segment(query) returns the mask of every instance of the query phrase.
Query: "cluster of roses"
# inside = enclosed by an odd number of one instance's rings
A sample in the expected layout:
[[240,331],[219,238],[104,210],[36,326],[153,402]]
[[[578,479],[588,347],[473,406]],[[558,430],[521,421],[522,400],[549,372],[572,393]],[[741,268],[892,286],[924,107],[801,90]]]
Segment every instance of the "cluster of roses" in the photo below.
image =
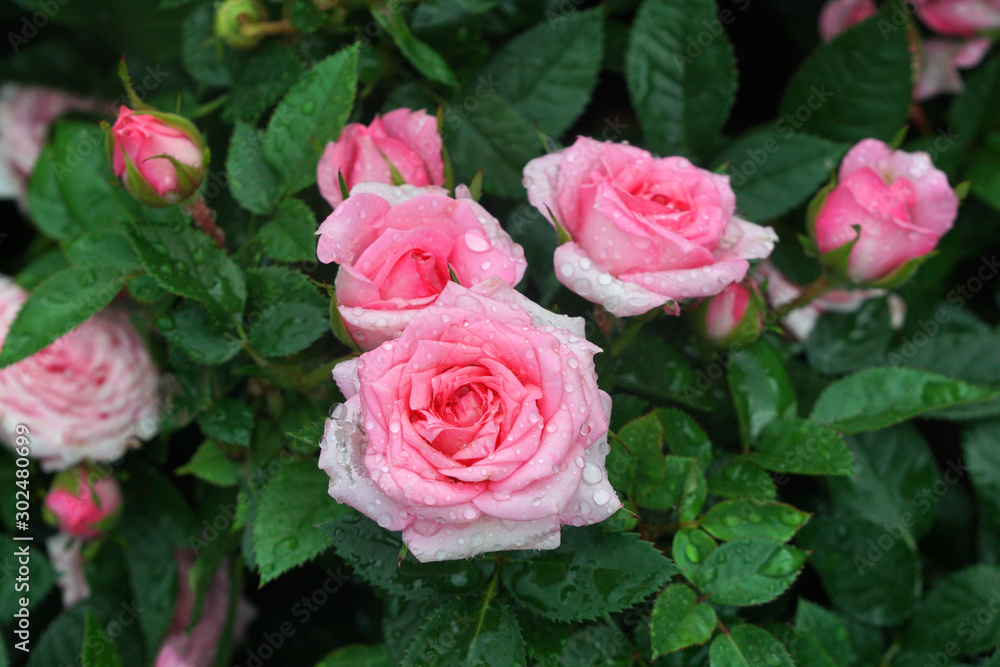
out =
[[[585,339],[583,320],[550,313],[514,290],[526,268],[524,252],[462,185],[447,193],[437,125],[425,112],[398,109],[366,126],[353,124],[325,151],[318,168],[318,186],[335,211],[319,226],[318,258],[339,265],[335,288],[345,328],[365,353],[334,368],[334,376],[346,399],[328,419],[319,465],[330,475],[330,494],[392,530],[400,530],[410,551],[421,561],[452,559],[497,550],[554,548],[561,524],[586,525],[606,519],[621,506],[604,469],[610,401],[597,385],[592,356],[600,350]],[[528,162],[523,179],[529,201],[556,227],[562,241],[554,255],[555,274],[567,288],[622,318],[661,309],[676,315],[683,305],[702,303],[704,329],[713,340],[725,343],[748,321],[762,317],[749,261],[768,258],[778,238],[771,229],[739,219],[728,177],[698,168],[682,157],[657,158],[636,147],[579,137],[572,146]],[[837,181],[818,196],[810,226],[817,253],[827,270],[825,304],[845,309],[905,279],[929,254],[957,216],[958,197],[925,153],[907,154],[871,138],[852,147],[841,165]],[[766,263],[757,272],[778,303],[794,300],[797,289]],[[817,308],[789,326],[804,336],[803,319],[819,315]]]

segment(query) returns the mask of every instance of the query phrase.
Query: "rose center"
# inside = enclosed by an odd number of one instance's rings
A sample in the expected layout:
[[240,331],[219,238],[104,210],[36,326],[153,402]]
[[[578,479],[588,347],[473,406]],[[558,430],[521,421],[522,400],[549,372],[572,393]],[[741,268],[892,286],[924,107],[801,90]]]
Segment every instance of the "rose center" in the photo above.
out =
[[420,248],[415,248],[400,255],[380,285],[380,295],[385,299],[396,297],[407,299],[423,298],[439,294],[447,283],[449,278],[445,262],[439,261],[432,253]]

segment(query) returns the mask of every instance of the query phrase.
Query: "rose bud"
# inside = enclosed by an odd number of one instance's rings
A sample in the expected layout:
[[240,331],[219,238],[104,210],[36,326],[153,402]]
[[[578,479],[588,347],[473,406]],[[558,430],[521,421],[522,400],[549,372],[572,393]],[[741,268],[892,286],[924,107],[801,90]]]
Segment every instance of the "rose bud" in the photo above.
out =
[[45,511],[46,519],[61,531],[82,539],[93,539],[100,536],[118,517],[121,504],[121,490],[116,480],[109,476],[100,476],[85,464],[66,471],[56,477],[45,499]]
[[173,619],[157,655],[155,667],[210,667],[214,664],[228,623],[232,622],[232,645],[239,644],[256,612],[247,599],[241,595],[236,602],[234,612],[230,614],[232,586],[228,559],[223,559],[219,564],[201,602],[201,614],[198,622],[189,628],[196,601],[196,595],[190,584],[190,572],[196,561],[196,555],[194,551],[181,550],[176,552],[178,575],[178,594]]
[[755,283],[750,282],[749,287],[740,283],[731,284],[719,294],[710,298],[696,309],[693,315],[696,331],[709,343],[721,347],[744,346],[757,339],[764,327],[763,314],[763,300]]
[[459,187],[457,199],[449,197],[443,189],[364,183],[354,188],[350,196],[319,226],[317,256],[322,263],[336,262],[340,265],[335,284],[340,313],[351,336],[362,349],[371,349],[392,338],[420,310],[434,302],[453,276],[463,285],[472,286],[494,275],[515,286],[522,278],[527,266],[522,247],[513,242],[494,217],[470,197],[467,188]]
[[881,141],[868,138],[853,146],[842,161],[835,188],[820,192],[810,208],[810,229],[822,262],[836,274],[854,284],[878,287],[895,286],[907,279],[935,248],[941,236],[951,228],[957,215],[959,200],[943,172],[935,168],[929,155],[923,152],[908,153],[893,149]]
[[333,375],[347,401],[335,407],[321,443],[320,467],[330,476],[330,496],[359,510],[388,530],[400,531],[410,551],[422,562],[456,559],[499,550],[552,549],[559,545],[561,525],[587,526],[607,519],[622,506],[605,471],[610,397],[598,388],[593,356],[601,350],[586,340],[584,320],[550,313],[495,277],[470,289],[449,282],[434,305],[416,313],[399,338],[334,367]]
[[201,134],[193,124],[179,115],[153,111],[134,111],[122,105],[117,119],[109,134],[108,147],[114,172],[121,180],[130,194],[144,204],[154,207],[164,207],[182,202],[194,195],[204,179],[209,154]]
[[57,584],[60,589],[64,608],[69,608],[91,596],[91,590],[87,582],[82,551],[83,544],[82,540],[63,532],[59,532],[46,539],[46,547],[50,563],[57,576]]
[[735,198],[728,177],[700,169],[681,157],[656,158],[636,147],[579,137],[572,146],[533,160],[525,166],[523,182],[533,206],[570,238],[556,249],[554,260],[558,280],[577,294],[602,306],[616,316],[635,316],[666,306],[669,312],[678,312],[677,302],[683,299],[700,299],[720,293],[727,285],[744,279],[751,259],[768,257],[777,238],[772,229],[749,223],[735,216]]
[[98,102],[57,90],[13,84],[4,84],[0,89],[0,199],[16,198],[22,211],[27,211],[26,189],[28,180],[44,145],[51,125],[56,119],[71,111],[90,112],[96,109]]
[[[99,313],[39,352],[0,371],[0,441],[14,448],[19,424],[29,428],[30,456],[40,460],[44,471],[64,470],[82,461],[114,461],[128,449],[157,434],[160,416],[159,375],[143,340],[124,312],[111,308]],[[0,276],[0,349],[18,309],[28,294],[9,278]]]
[[[799,341],[805,341],[809,336],[816,323],[824,312],[847,314],[857,312],[866,301],[888,295],[891,327],[897,330],[902,329],[906,315],[906,303],[902,298],[883,289],[833,289],[805,305],[786,313],[781,321],[783,328]],[[754,271],[754,278],[763,285],[767,302],[773,309],[778,309],[796,300],[803,292],[803,287],[791,281],[769,261],[764,261]]]
[[227,45],[236,49],[252,49],[263,39],[264,34],[255,32],[250,28],[251,24],[266,22],[269,18],[266,7],[258,0],[224,0],[216,9],[214,25],[215,34]]
[[819,29],[822,40],[827,43],[845,30],[865,20],[877,12],[877,7],[874,0],[828,0],[820,12]]
[[[424,111],[401,108],[375,118],[368,126],[356,123],[348,124],[343,130],[338,140],[327,145],[317,167],[317,183],[322,195],[334,209],[343,199],[340,180],[341,174],[349,192],[359,183],[370,182],[386,184],[424,186],[444,184],[444,167],[442,157],[442,141],[435,118]],[[394,180],[394,169],[398,178]]]
[[972,37],[986,32],[1000,30],[1000,0],[923,0],[915,4],[917,13],[921,20],[933,30],[943,35],[959,37]]

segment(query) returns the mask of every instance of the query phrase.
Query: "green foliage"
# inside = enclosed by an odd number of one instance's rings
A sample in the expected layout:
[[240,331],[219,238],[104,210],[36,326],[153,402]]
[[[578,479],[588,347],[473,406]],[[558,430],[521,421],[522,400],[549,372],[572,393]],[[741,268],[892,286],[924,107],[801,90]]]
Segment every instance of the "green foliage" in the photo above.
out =
[[86,617],[85,634],[82,650],[82,667],[120,667],[122,663],[104,628],[88,609]]
[[751,625],[740,625],[735,627],[727,634],[721,634],[712,642],[710,654],[711,667],[754,667],[758,665],[767,665],[775,667],[795,667],[786,648],[765,630]]
[[805,552],[765,537],[743,537],[724,543],[709,554],[693,576],[693,583],[715,603],[743,606],[759,604],[772,600],[788,588],[798,575],[806,558]]
[[511,609],[507,606],[490,598],[488,590],[486,600],[479,600],[474,598],[453,600],[439,607],[421,627],[416,638],[408,648],[401,667],[438,667],[455,666],[496,667],[525,664],[523,643],[517,621]]
[[653,609],[650,622],[650,630],[654,656],[670,653],[694,644],[702,644],[708,641],[715,629],[717,620],[715,612],[711,605],[698,601],[696,594],[688,587],[682,584],[667,586],[660,594]]
[[797,404],[794,388],[781,360],[771,346],[766,341],[760,340],[744,350],[737,351],[730,356],[728,373],[730,387],[740,424],[741,439],[745,444],[756,440],[763,428],[776,419],[788,419],[796,416]]
[[700,523],[703,528],[717,538],[723,540],[731,540],[743,537],[766,537],[783,542],[787,541],[809,520],[809,515],[786,504],[774,503],[763,503],[749,499],[740,499],[719,503],[706,512]]
[[317,226],[313,212],[299,199],[289,199],[280,204],[273,219],[261,228],[257,238],[268,255],[277,261],[286,262],[303,262],[316,260],[315,237]]

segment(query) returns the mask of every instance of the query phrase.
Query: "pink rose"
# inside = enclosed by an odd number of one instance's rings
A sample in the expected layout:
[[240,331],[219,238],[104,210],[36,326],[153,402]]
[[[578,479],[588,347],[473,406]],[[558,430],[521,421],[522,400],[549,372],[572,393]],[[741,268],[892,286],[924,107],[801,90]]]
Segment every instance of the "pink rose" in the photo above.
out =
[[917,13],[925,24],[935,31],[943,35],[962,37],[973,37],[981,33],[1000,29],[1000,0],[923,0],[915,4]]
[[133,197],[150,206],[160,207],[179,203],[193,195],[204,179],[204,168],[207,161],[207,150],[199,132],[190,122],[178,115],[149,111],[134,111],[123,105],[111,132],[113,140],[112,157],[113,170]]
[[442,141],[435,118],[424,111],[401,108],[374,119],[368,126],[356,123],[347,124],[336,142],[328,144],[319,162],[317,170],[317,182],[321,193],[333,208],[343,201],[338,175],[342,174],[349,192],[358,184],[366,182],[392,184],[391,163],[406,184],[417,186],[444,185],[444,167],[442,159]]
[[46,540],[46,549],[48,553],[50,563],[57,576],[57,584],[60,589],[64,608],[69,608],[91,596],[91,590],[87,581],[84,569],[84,560],[82,554],[82,540],[63,532],[59,532]]
[[60,531],[82,539],[92,539],[100,536],[105,526],[119,511],[122,499],[119,485],[113,477],[96,475],[84,464],[75,469],[67,471],[57,477],[45,498],[45,508],[54,517]]
[[663,306],[676,313],[678,300],[716,295],[731,283],[741,281],[749,268],[748,260],[769,256],[777,237],[772,230],[735,218],[735,198],[727,177],[703,170],[681,157],[656,158],[643,150],[628,145],[602,142],[580,136],[572,146],[533,160],[525,166],[523,182],[531,203],[551,221],[561,225],[572,239],[557,248],[554,259],[557,278],[571,290],[620,317],[638,315]]
[[[20,423],[28,427],[32,458],[41,459],[43,469],[49,471],[65,469],[85,460],[110,461],[119,458],[129,446],[137,446],[139,438],[150,438],[159,430],[159,376],[143,340],[122,311],[108,309],[98,314],[38,353],[0,371],[0,440],[13,447],[16,438],[15,429]],[[11,322],[28,295],[9,278],[0,276],[0,342],[5,338]]]
[[[791,311],[782,318],[782,325],[795,339],[805,342],[820,316],[825,312],[844,313],[855,313],[867,300],[884,296],[887,292],[881,289],[837,289],[829,292],[802,307]],[[755,272],[756,279],[765,285],[767,301],[775,310],[792,302],[802,294],[803,288],[789,280],[768,260],[758,266]],[[904,325],[906,314],[906,302],[896,294],[888,293],[888,302],[892,327],[898,330]]]
[[821,10],[819,22],[819,29],[822,40],[828,42],[847,29],[863,21],[876,13],[877,9],[874,0],[828,0]]
[[914,260],[932,251],[942,235],[950,229],[957,215],[959,201],[944,173],[934,167],[930,156],[925,152],[908,153],[896,150],[876,139],[865,139],[851,149],[841,163],[837,185],[825,198],[813,224],[814,239],[821,254],[829,253],[854,240],[858,234],[854,227],[860,226],[860,235],[850,254],[845,276],[856,283],[867,283],[887,279],[895,280],[906,276],[892,274]]
[[914,96],[917,101],[923,101],[941,94],[953,94],[961,92],[965,87],[958,70],[972,68],[982,61],[992,44],[988,38],[962,40],[928,39],[923,42],[921,63],[917,83],[914,90]]
[[[182,550],[176,553],[178,572],[178,596],[173,620],[157,656],[154,667],[210,667],[214,664],[219,644],[230,616],[231,585],[228,560],[224,559],[219,565],[204,597],[201,618],[188,633],[188,627],[195,601],[195,594],[189,584],[189,573],[196,560],[195,552]],[[234,612],[233,645],[239,643],[255,612],[249,602],[241,597],[237,602]]]
[[714,344],[723,347],[748,344],[757,338],[763,329],[762,299],[755,284],[734,283],[728,286],[719,294],[709,299],[699,307],[695,314],[695,325],[705,339]]
[[317,254],[321,263],[337,262],[340,266],[336,281],[336,292],[342,316],[349,332],[362,349],[372,349],[402,330],[415,313],[433,303],[454,274],[462,285],[471,286],[495,275],[513,286],[520,281],[526,269],[523,249],[501,228],[499,222],[469,196],[467,189],[460,187],[457,199],[450,198],[441,188],[423,188],[366,183],[355,187],[350,197],[320,225]]
[[320,466],[330,477],[329,493],[337,500],[351,505],[389,530],[400,531],[410,551],[422,562],[455,559],[500,550],[557,548],[561,524],[589,525],[606,519],[622,506],[605,474],[610,398],[597,386],[593,355],[601,350],[584,339],[584,320],[547,312],[495,277],[471,289],[449,282],[436,303],[415,316],[398,339],[336,366],[333,374],[347,401],[335,407],[321,444]]
[[0,89],[0,198],[16,198],[24,212],[27,208],[26,189],[28,180],[46,140],[51,124],[59,117],[71,111],[91,112],[95,110],[97,104],[94,100],[83,98],[58,90],[14,84],[4,84]]

